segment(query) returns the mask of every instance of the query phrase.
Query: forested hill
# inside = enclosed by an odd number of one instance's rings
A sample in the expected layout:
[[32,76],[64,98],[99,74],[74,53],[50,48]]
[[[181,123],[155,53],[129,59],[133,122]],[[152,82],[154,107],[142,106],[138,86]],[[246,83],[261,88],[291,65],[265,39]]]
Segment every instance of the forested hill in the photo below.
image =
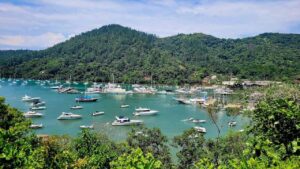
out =
[[199,33],[186,35],[182,34],[165,38],[161,38],[118,25],[108,25],[76,36],[64,42],[47,49],[38,51],[0,51],[0,60],[1,76],[46,79],[60,79],[65,80],[71,75],[73,80],[82,81],[88,80],[93,81],[110,81],[113,73],[117,82],[136,83],[149,82],[151,76],[156,83],[166,83],[170,84],[189,83],[197,83],[204,77],[211,74],[230,75],[234,75],[242,78],[253,79],[285,80],[292,79],[300,75],[300,35],[296,34],[284,34],[266,33],[254,37],[241,39],[220,39],[212,36]]

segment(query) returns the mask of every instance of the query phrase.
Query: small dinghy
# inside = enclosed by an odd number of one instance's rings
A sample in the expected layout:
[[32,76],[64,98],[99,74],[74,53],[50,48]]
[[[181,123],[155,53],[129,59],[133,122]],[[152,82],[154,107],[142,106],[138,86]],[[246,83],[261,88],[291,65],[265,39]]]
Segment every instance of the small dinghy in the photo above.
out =
[[128,108],[130,106],[128,105],[122,105],[119,107],[124,108]]
[[36,129],[43,128],[43,124],[31,124],[29,127],[32,129]]
[[94,129],[94,125],[81,125],[80,128],[83,129]]
[[93,116],[103,115],[105,113],[103,112],[95,111],[97,112],[93,112],[92,115]]
[[77,105],[73,106],[70,108],[74,110],[79,109],[83,109],[83,106]]

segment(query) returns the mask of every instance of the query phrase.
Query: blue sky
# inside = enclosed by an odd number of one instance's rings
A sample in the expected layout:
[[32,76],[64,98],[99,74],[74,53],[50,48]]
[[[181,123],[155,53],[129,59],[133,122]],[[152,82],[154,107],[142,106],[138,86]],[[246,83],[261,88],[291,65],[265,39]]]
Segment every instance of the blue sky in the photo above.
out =
[[149,33],[155,34],[160,37],[175,35],[179,33],[191,33],[200,32],[222,38],[241,38],[255,35],[266,32],[295,33],[300,33],[300,0],[189,0],[83,0],[0,0],[0,49],[44,49],[80,33],[109,24],[119,24]]

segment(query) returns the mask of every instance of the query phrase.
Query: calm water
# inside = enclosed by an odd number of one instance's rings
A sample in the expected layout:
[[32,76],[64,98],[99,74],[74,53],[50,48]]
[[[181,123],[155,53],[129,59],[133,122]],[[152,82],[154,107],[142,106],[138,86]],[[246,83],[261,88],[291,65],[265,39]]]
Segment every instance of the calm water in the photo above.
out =
[[[42,85],[37,83],[37,81],[30,81],[27,85],[22,85],[22,79],[15,84],[6,80],[1,82],[0,83],[0,96],[4,96],[6,99],[6,103],[25,112],[29,110],[30,105],[21,101],[21,98],[26,94],[33,97],[41,97],[42,100],[46,102],[47,110],[38,111],[44,113],[44,116],[40,118],[33,118],[33,122],[37,124],[42,123],[45,127],[34,131],[39,134],[63,134],[76,135],[80,130],[79,125],[89,125],[94,124],[95,131],[104,133],[117,142],[125,139],[127,134],[131,127],[127,126],[111,126],[111,122],[113,121],[115,116],[124,115],[133,119],[140,119],[144,120],[144,125],[151,128],[154,127],[160,128],[163,133],[170,138],[180,134],[185,130],[196,126],[196,124],[182,121],[190,117],[207,120],[207,122],[200,125],[207,129],[206,137],[215,137],[217,133],[215,128],[208,115],[205,109],[195,105],[181,105],[172,99],[177,95],[162,95],[158,94],[154,95],[138,94],[98,94],[94,96],[99,98],[99,101],[92,103],[83,103],[81,104],[84,108],[80,110],[72,110],[73,113],[80,114],[84,117],[78,120],[69,120],[65,121],[57,120],[57,118],[63,111],[66,112],[71,111],[70,107],[75,105],[75,98],[78,94],[60,94],[49,88],[48,84]],[[233,118],[227,116],[226,113],[223,111],[217,113],[217,119],[222,129],[221,134],[225,134],[230,130],[237,130],[241,129],[247,120],[241,117],[235,119],[238,123],[236,127],[231,128],[226,124]],[[135,108],[142,106],[159,111],[159,114],[155,116],[146,116],[134,117],[132,114]],[[106,112],[104,115],[96,116],[91,116],[91,113],[97,110]],[[84,89],[84,84],[73,85],[80,89]],[[130,108],[119,108],[123,104],[129,104]]]

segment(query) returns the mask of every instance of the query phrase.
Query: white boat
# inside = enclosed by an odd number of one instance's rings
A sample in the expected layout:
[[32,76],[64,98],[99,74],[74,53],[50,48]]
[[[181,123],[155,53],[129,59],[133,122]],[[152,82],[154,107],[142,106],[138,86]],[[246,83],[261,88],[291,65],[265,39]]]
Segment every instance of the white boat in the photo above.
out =
[[236,126],[237,122],[233,121],[229,121],[231,122],[228,122],[228,125],[231,127]]
[[133,113],[135,116],[144,115],[155,115],[159,112],[158,111],[149,109],[147,108],[140,108],[142,107],[135,109],[137,111]]
[[122,105],[119,107],[124,108],[128,108],[130,106],[128,105]]
[[199,132],[204,133],[206,133],[206,128],[197,126],[195,126],[194,129]]
[[120,87],[122,86],[113,83],[109,83],[104,87],[103,92],[106,93],[113,93],[120,94],[124,93],[125,95],[126,91],[126,90],[122,88]]
[[23,98],[22,96],[22,101],[27,102],[36,102],[40,101],[40,98],[38,97],[31,97],[27,95],[26,94]]
[[174,101],[175,99],[178,103],[183,104],[192,104],[192,103],[189,99],[179,98],[175,98]]
[[44,106],[40,106],[38,107],[32,107],[29,109],[34,110],[45,110],[47,108]]
[[73,106],[70,108],[74,110],[79,109],[83,109],[83,106],[77,105]]
[[206,121],[207,120],[194,119],[192,120],[191,121],[191,122],[196,123],[205,123]]
[[139,86],[141,87],[137,87],[133,88],[134,93],[143,94],[155,94],[157,92],[156,89],[155,89],[151,87]]
[[132,120],[126,117],[122,116],[116,116],[115,118],[117,119],[113,122],[112,123],[113,126],[122,126],[137,125],[141,124],[144,122],[141,120]]
[[97,112],[93,112],[92,115],[94,116],[103,115],[105,113],[103,112],[95,111]]
[[83,129],[94,129],[94,125],[80,125],[80,128]]
[[98,94],[103,92],[102,87],[100,85],[94,84],[92,84],[94,85],[86,89],[85,93],[88,94]]
[[50,89],[59,89],[63,87],[64,86],[61,85],[57,86],[51,86]]
[[43,124],[31,124],[29,127],[29,128],[34,129],[38,129],[43,127]]
[[29,111],[25,113],[24,112],[24,116],[27,118],[36,117],[42,117],[43,115],[44,114],[33,111]]
[[206,99],[204,98],[193,98],[189,99],[190,102],[194,104],[202,104],[206,102]]
[[70,112],[62,112],[62,114],[56,119],[61,120],[67,120],[78,119],[82,118],[82,116],[77,114],[74,114]]
[[47,103],[43,101],[41,102],[35,102],[31,103],[31,106],[36,107],[43,106]]

